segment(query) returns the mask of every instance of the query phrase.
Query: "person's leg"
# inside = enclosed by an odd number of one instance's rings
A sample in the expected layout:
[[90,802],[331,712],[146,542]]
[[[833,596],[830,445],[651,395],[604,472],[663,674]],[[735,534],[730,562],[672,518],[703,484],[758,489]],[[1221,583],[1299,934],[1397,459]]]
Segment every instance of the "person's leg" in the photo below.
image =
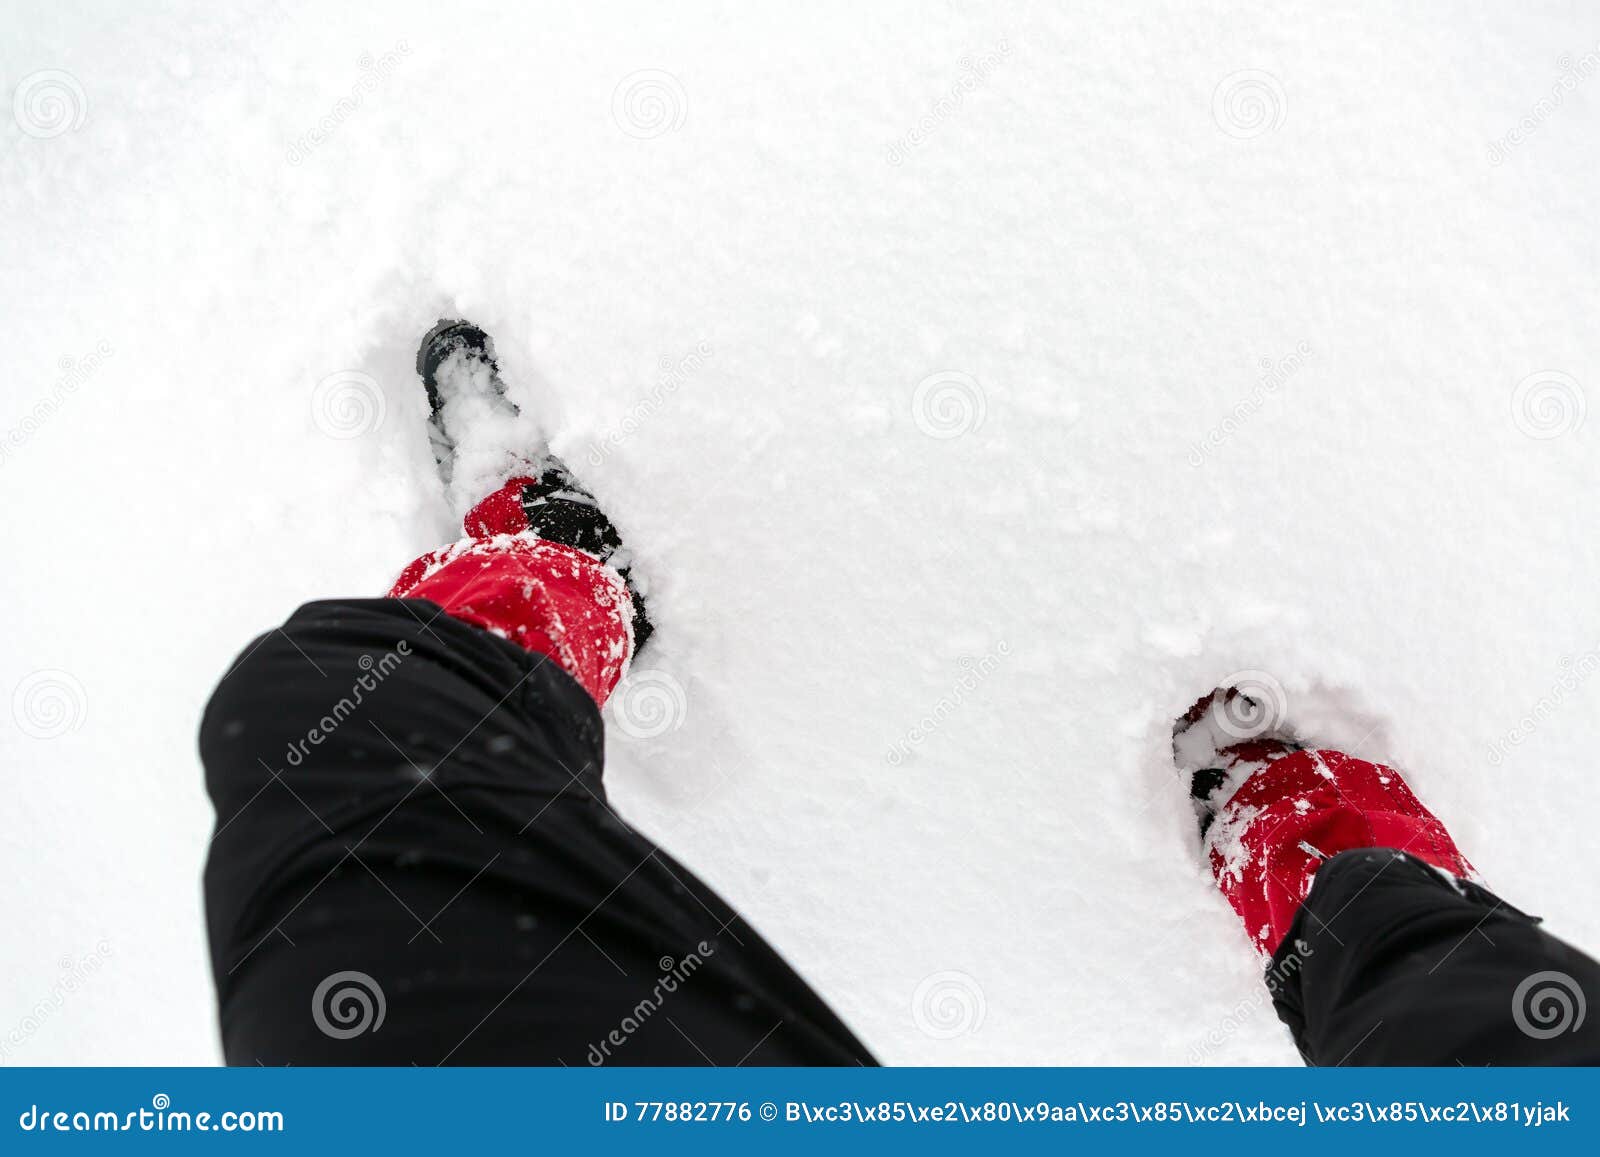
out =
[[600,708],[629,658],[632,604],[617,575],[583,552],[514,531],[525,510],[501,495],[468,516],[474,539],[417,561],[388,598],[312,602],[251,645],[219,684],[201,724],[201,752],[218,821],[206,871],[207,912],[226,1059],[232,1064],[871,1064],[867,1051],[785,962],[718,896],[618,817],[605,798]]
[[1600,964],[1539,929],[1538,922],[1487,891],[1440,821],[1415,797],[1398,770],[1333,751],[1303,749],[1274,729],[1250,701],[1231,693],[1205,699],[1179,723],[1176,746],[1180,764],[1190,771],[1212,873],[1260,953],[1269,958],[1266,979],[1276,1008],[1307,1062],[1314,1065],[1600,1064],[1600,1026],[1586,1014],[1588,996],[1600,993]]
[[1360,849],[1338,854],[1317,872],[1314,889],[1297,914],[1268,972],[1275,1006],[1308,1063],[1316,1065],[1600,1065],[1600,1028],[1586,1007],[1590,997],[1600,997],[1600,964],[1539,928],[1538,922],[1478,885],[1446,876],[1425,861],[1393,849]]

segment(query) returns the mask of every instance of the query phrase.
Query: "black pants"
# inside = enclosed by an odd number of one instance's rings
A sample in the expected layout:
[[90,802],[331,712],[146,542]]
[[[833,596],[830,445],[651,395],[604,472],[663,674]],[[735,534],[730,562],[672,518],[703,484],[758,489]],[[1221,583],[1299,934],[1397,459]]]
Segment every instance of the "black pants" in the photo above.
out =
[[872,1061],[865,1049],[796,973],[718,895],[617,817],[605,800],[601,716],[584,690],[554,664],[415,599],[312,602],[251,646],[219,684],[201,724],[201,752],[218,820],[206,872],[206,903],[225,1054],[230,1064],[854,1064]]
[[[200,747],[218,820],[206,873],[206,903],[225,1054],[230,1064],[869,1064],[872,1057],[805,982],[716,894],[618,818],[605,799],[600,715],[584,691],[552,663],[445,615],[429,601],[371,599],[313,602],[251,645],[222,680],[204,715]],[[1352,852],[1326,866],[1269,976],[1278,1009],[1311,1063],[1600,1063],[1594,1023],[1544,1040],[1523,1031],[1511,1002],[1525,976],[1558,971],[1582,994],[1600,993],[1600,968],[1485,892],[1459,889],[1397,852]]]
[[1277,1010],[1307,1062],[1314,1065],[1600,1065],[1600,1014],[1588,1016],[1587,1001],[1600,996],[1600,964],[1540,929],[1537,921],[1482,888],[1450,879],[1426,863],[1391,849],[1365,849],[1339,854],[1321,868],[1266,976]]

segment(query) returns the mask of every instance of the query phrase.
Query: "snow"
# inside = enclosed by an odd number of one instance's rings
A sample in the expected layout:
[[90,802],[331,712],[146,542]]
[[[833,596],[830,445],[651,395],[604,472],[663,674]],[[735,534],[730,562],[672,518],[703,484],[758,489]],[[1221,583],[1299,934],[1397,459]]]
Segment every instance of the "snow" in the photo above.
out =
[[474,505],[512,477],[539,474],[547,434],[539,428],[535,414],[519,413],[506,399],[490,365],[483,358],[469,357],[459,350],[450,354],[435,372],[440,401],[438,414],[429,423],[430,447],[439,464],[440,477],[444,484],[448,512],[459,521]]
[[1600,947],[1588,876],[1599,729],[1595,423],[1584,410],[1600,382],[1597,186],[1600,26],[1579,7],[1540,0],[1501,12],[1307,3],[915,4],[512,6],[207,4],[10,1],[0,73],[13,113],[0,121],[0,301],[6,321],[0,450],[8,636],[0,657],[0,755],[8,788],[0,949],[0,1062],[205,1064],[218,1058],[197,886],[210,828],[193,735],[212,682],[248,640],[308,598],[382,592],[405,562],[453,536],[411,363],[419,336],[441,315],[467,315],[493,333],[506,378],[630,539],[660,629],[609,724],[610,782],[619,808],[740,906],[886,1060],[899,1063],[1296,1063],[1267,1004],[1247,936],[1204,877],[1185,791],[1170,762],[1170,722],[1201,694],[1243,671],[1276,679],[1297,730],[1403,766],[1492,886],[1583,946]]

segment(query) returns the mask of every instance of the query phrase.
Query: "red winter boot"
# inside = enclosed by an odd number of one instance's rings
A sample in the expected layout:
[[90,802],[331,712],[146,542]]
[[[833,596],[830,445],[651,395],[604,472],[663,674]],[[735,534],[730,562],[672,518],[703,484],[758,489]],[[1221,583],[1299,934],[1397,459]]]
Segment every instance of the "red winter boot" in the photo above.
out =
[[425,337],[416,362],[431,405],[430,434],[446,486],[498,486],[468,511],[463,521],[467,538],[415,560],[392,586],[390,597],[429,599],[449,614],[555,660],[602,707],[651,629],[642,601],[633,587],[620,537],[595,500],[548,451],[528,453],[520,413],[506,395],[488,336],[471,323],[444,320]]
[[1391,847],[1425,861],[1453,877],[1476,879],[1476,873],[1439,820],[1416,798],[1398,771],[1335,751],[1303,748],[1265,701],[1228,688],[1203,698],[1176,724],[1173,749],[1179,770],[1191,776],[1191,789],[1212,874],[1259,951],[1269,957],[1282,942],[1299,907],[1310,894],[1319,866],[1341,852],[1366,847]]
[[602,707],[622,676],[635,647],[634,606],[622,575],[583,550],[537,537],[524,529],[497,531],[481,515],[502,505],[519,510],[507,497],[519,497],[528,480],[517,478],[475,507],[465,522],[472,536],[411,562],[389,592],[390,597],[429,599],[455,618],[480,626],[528,650],[549,656],[580,683]]

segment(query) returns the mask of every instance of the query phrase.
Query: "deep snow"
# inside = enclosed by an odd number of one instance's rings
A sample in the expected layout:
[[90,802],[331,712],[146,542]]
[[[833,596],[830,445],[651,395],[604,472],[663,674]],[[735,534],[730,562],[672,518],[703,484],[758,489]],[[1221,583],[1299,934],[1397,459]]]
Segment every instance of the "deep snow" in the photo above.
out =
[[912,1063],[1293,1063],[1240,928],[1204,878],[1169,748],[1171,720],[1201,693],[1239,672],[1278,688],[1301,729],[1401,763],[1492,885],[1590,950],[1600,947],[1591,863],[1600,729],[1593,393],[1600,386],[1599,17],[1543,0],[1493,14],[1443,5],[912,3],[594,5],[311,5],[4,1],[0,308],[5,320],[0,482],[9,628],[0,656],[0,744],[6,781],[0,1063],[209,1063],[217,1054],[197,888],[210,824],[192,737],[211,683],[248,639],[312,597],[382,591],[405,561],[452,536],[410,364],[419,334],[443,313],[466,314],[494,333],[511,388],[613,513],[636,550],[660,631],[610,729],[610,782],[620,808],[744,909],[886,1061]]

